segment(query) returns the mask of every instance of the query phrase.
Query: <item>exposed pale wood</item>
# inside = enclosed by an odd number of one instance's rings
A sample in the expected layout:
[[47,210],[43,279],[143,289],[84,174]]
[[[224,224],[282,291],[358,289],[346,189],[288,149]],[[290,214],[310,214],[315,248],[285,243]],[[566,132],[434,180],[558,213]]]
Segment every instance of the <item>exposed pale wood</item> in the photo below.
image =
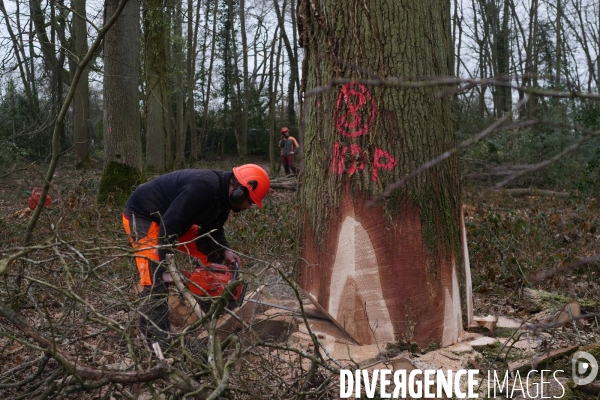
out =
[[[561,311],[556,318],[556,322],[562,325],[575,320],[575,318],[581,316],[581,308],[580,304],[576,301],[572,301],[565,305]],[[581,320],[577,320],[578,323],[581,324]]]
[[327,316],[328,319],[339,329],[351,340],[356,344],[361,345],[361,343],[352,336],[328,311],[322,306],[318,302],[311,294],[303,290],[302,288],[298,287],[299,291],[316,307],[318,311]]
[[[246,295],[246,299],[242,305],[242,306],[231,312],[246,323],[250,323],[254,316],[265,311],[270,307],[264,305],[255,303],[247,300],[259,300],[264,286],[261,286],[254,291]],[[217,334],[221,340],[223,340],[233,333],[243,328],[243,326],[238,320],[228,313],[226,313],[220,317],[216,328]],[[198,337],[202,339],[207,337],[207,332],[203,331]]]
[[[397,1],[387,0],[377,3],[380,13],[344,0],[318,2],[298,2],[298,16],[306,67],[302,69],[305,90],[301,110],[303,117],[305,152],[298,198],[303,218],[301,284],[359,343],[384,345],[401,339],[426,347],[433,343],[443,346],[457,342],[462,330],[461,290],[465,285],[460,245],[460,178],[451,98],[439,98],[439,89],[409,90],[365,78],[364,70],[387,76],[446,76],[453,73],[447,44],[450,30],[447,2],[410,1],[410,12]],[[384,25],[395,29],[375,29]],[[340,54],[346,55],[340,63]]]
[[198,302],[189,290],[184,284],[178,271],[173,261],[173,255],[171,254],[167,256],[167,263],[170,275],[175,285],[179,292],[185,299],[192,308],[194,312],[200,319],[203,318],[204,314]]
[[498,318],[494,316],[488,315],[489,316],[481,317],[473,317],[473,322],[474,322],[479,326],[489,329],[492,333],[494,331]]
[[[247,301],[268,307],[270,307],[285,310],[290,312],[293,314],[300,314],[301,316],[302,311],[298,308],[293,308],[278,304],[252,299],[248,299],[244,300]],[[314,310],[304,305],[304,313],[307,318],[328,319],[330,318],[317,310]]]
[[470,261],[468,249],[468,243],[465,224],[464,205],[461,208],[461,212],[460,216],[461,220],[461,230],[463,253],[465,273],[466,292],[465,294],[466,298],[467,318],[467,325],[471,324],[473,320],[473,306],[472,285],[470,265]]

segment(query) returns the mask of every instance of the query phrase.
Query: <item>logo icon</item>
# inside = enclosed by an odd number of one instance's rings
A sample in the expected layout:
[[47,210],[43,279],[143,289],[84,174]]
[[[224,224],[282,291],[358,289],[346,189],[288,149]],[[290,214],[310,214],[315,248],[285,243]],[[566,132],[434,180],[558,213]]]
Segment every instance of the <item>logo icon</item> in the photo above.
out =
[[573,380],[577,385],[582,386],[591,383],[596,377],[598,373],[598,362],[592,354],[584,351],[578,351],[573,355],[572,362],[572,374]]

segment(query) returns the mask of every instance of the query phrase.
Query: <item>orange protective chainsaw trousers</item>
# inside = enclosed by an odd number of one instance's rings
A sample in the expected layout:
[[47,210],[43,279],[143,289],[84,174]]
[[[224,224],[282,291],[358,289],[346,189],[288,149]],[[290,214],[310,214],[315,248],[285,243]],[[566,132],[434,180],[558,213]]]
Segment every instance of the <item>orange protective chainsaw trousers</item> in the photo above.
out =
[[[158,223],[123,213],[122,218],[123,225],[132,246],[135,250],[137,268],[140,276],[140,284],[144,286],[152,286],[152,270],[150,267],[150,262],[160,263],[160,258],[158,253],[159,237],[160,227]],[[199,259],[201,263],[205,265],[209,263],[208,256],[197,249],[196,244],[193,240],[198,236],[199,227],[193,224],[192,227],[183,235],[178,238],[178,243],[187,243],[177,246],[177,249]]]

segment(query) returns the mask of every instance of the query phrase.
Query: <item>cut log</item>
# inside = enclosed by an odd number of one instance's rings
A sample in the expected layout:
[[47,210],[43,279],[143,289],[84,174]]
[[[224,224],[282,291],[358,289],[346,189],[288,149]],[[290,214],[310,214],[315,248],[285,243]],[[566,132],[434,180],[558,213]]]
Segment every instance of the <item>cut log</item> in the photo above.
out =
[[177,294],[174,293],[169,296],[168,300],[169,312],[169,320],[174,326],[179,327],[183,327],[188,326],[192,324],[198,320],[198,317],[193,308],[189,306],[189,304]]
[[498,318],[494,316],[490,315],[483,317],[474,317],[473,320],[477,325],[478,326],[485,328],[492,332],[494,332],[495,326],[498,320]]
[[290,190],[295,191],[297,188],[297,183],[298,182],[295,181],[291,182],[271,182],[270,186],[272,190],[273,189]]

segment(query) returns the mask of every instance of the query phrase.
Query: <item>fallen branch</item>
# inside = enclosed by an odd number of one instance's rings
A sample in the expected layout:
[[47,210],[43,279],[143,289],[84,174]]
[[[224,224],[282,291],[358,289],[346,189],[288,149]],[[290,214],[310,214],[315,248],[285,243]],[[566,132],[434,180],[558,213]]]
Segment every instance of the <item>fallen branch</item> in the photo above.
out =
[[540,272],[533,276],[528,278],[531,282],[536,282],[544,280],[553,276],[558,273],[563,272],[569,271],[595,262],[600,261],[600,253],[590,257],[582,258],[568,265],[556,268],[546,271]]
[[49,340],[27,323],[27,321],[14,311],[5,303],[0,300],[0,316],[4,317],[20,330],[28,337],[32,339],[39,345],[51,356],[57,360],[67,370],[83,378],[91,380],[105,380],[116,383],[129,383],[148,382],[166,377],[170,369],[169,365],[165,362],[159,360],[158,366],[154,368],[139,371],[131,372],[112,371],[93,368],[84,364],[77,358],[66,353],[62,350],[53,342]]
[[508,369],[513,372],[518,371],[521,373],[536,369],[539,364],[550,362],[558,358],[569,355],[575,352],[580,346],[572,346],[565,348],[559,349],[545,353],[541,357],[537,358],[535,356],[532,360],[510,362],[508,365]]
[[480,178],[490,176],[504,176],[513,174],[516,170],[520,170],[525,169],[530,167],[532,165],[526,164],[518,164],[514,165],[502,165],[491,168],[485,171],[477,172],[473,172],[465,175],[466,178]]
[[580,386],[578,385],[572,387],[576,390],[584,392],[596,396],[600,394],[600,383],[592,382],[590,384]]
[[297,188],[297,182],[293,181],[295,182],[280,182],[282,183],[275,182],[271,182],[270,188],[274,189],[278,189],[289,190],[295,191]]
[[170,253],[167,257],[167,265],[172,279],[175,285],[179,292],[185,299],[192,308],[201,321],[204,317],[204,313],[201,308],[199,303],[189,290],[184,285],[177,269],[173,261],[173,255]]
[[521,196],[541,196],[548,197],[567,198],[571,195],[567,192],[559,192],[547,190],[542,190],[535,188],[516,188],[512,189],[504,189],[501,191],[514,197]]

